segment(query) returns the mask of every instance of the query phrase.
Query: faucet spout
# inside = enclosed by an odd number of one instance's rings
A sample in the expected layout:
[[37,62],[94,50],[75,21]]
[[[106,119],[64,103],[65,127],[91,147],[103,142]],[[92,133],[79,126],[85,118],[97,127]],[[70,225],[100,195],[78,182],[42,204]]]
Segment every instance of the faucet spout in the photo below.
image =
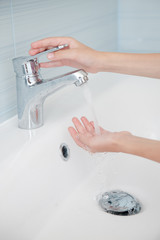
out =
[[80,69],[81,70],[78,70],[61,75],[60,76],[45,80],[44,81],[44,89],[46,84],[47,88],[48,87],[52,88],[52,86],[54,90],[58,88],[60,88],[66,85],[75,84],[76,86],[80,86],[85,83],[88,79],[87,74],[84,70]]

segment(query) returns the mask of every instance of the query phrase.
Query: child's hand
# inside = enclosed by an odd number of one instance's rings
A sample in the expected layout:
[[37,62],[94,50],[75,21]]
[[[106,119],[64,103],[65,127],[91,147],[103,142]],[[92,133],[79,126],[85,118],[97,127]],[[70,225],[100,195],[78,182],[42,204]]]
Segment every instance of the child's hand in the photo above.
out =
[[68,129],[72,137],[78,146],[82,147],[84,149],[94,153],[95,152],[120,152],[121,150],[120,144],[121,140],[122,137],[130,135],[132,135],[128,132],[111,132],[107,131],[100,127],[100,130],[101,134],[96,136],[95,131],[94,124],[93,122],[89,122],[86,117],[82,117],[81,119],[82,123],[76,118],[74,117],[72,120],[74,124],[75,128],[71,127]]

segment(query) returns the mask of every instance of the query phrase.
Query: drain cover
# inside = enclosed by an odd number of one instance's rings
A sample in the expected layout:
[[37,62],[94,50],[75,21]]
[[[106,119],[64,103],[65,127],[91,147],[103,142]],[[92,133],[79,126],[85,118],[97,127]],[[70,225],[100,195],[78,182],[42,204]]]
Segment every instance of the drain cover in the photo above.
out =
[[98,200],[99,204],[102,208],[104,210],[108,213],[125,216],[129,215],[133,215],[139,213],[141,209],[140,203],[132,196],[129,194],[125,192],[121,191],[112,191],[110,192],[106,192],[102,194],[98,197]]

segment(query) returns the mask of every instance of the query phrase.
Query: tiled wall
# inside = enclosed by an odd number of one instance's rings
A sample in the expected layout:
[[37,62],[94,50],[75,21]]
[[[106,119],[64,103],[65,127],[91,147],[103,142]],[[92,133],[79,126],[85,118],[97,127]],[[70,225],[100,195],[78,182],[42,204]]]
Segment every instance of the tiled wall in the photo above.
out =
[[[12,58],[19,56],[28,55],[28,51],[30,47],[30,42],[49,36],[71,36],[76,38],[86,44],[98,50],[106,51],[145,52],[160,52],[160,0],[80,0],[44,0],[0,0],[0,88],[0,123],[8,119],[16,114],[16,86],[15,77],[12,66]],[[72,69],[67,68],[55,68],[57,69],[43,70],[43,76],[47,77],[63,73]]]
[[118,28],[119,36],[118,47],[119,51],[124,52],[139,52],[143,53],[152,52],[160,52],[160,0],[119,0],[118,21]]
[[[26,0],[28,1],[20,0],[0,0],[0,34],[1,32],[0,41],[0,123],[1,123],[16,114],[16,84],[11,59],[16,56],[21,56],[28,55],[28,51],[30,47],[30,42],[49,36],[71,36],[76,38],[86,44],[98,50],[109,51],[116,51],[117,43],[117,0],[83,0],[79,1],[75,0]],[[62,70],[57,68],[49,71],[44,71],[44,76],[60,74]],[[62,71],[65,71],[71,70],[67,68]]]

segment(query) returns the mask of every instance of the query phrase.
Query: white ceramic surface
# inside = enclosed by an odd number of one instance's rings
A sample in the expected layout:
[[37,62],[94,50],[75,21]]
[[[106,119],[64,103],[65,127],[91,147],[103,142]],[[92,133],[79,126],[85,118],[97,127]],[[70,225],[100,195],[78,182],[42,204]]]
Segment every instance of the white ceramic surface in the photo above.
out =
[[[112,240],[131,240],[135,239],[148,240],[160,240],[160,207],[160,165],[147,159],[120,153],[112,153],[92,155],[77,147],[69,135],[67,129],[71,122],[72,117],[86,115],[92,120],[92,114],[85,101],[81,89],[71,86],[58,92],[46,100],[44,108],[45,124],[42,128],[32,131],[17,129],[17,119],[13,118],[0,126],[0,141],[1,145],[0,174],[0,239],[5,240],[64,240],[80,240],[84,239],[101,240],[107,239]],[[160,113],[159,109],[160,103],[160,80],[106,73],[89,76],[89,86],[93,93],[96,112],[100,125],[109,130],[114,131],[127,130],[137,135],[160,140]],[[142,210],[138,215],[121,217],[105,213],[98,207],[96,196],[104,191],[122,189],[132,194],[142,203]],[[67,163],[61,159],[59,147],[61,143],[65,143],[69,146],[71,155]]]

